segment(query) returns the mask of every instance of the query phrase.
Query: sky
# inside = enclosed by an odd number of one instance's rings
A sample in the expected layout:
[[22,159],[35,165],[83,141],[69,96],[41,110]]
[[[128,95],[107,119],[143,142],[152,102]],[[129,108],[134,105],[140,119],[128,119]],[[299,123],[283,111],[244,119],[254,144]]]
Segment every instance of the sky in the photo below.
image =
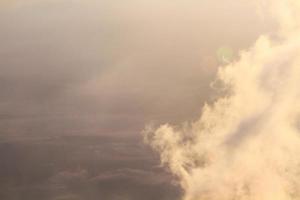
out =
[[241,50],[250,48],[261,34],[268,34],[273,37],[273,32],[276,27],[275,18],[265,15],[265,8],[259,10],[255,4],[245,0],[232,1],[228,0],[176,0],[172,1],[151,0],[99,0],[26,0],[1,0],[0,5],[0,127],[0,197],[4,200],[33,200],[37,199],[54,200],[92,200],[96,199],[115,200],[145,200],[149,199],[166,200],[180,199],[184,192],[181,186],[171,172],[160,166],[159,155],[151,150],[143,141],[142,131],[147,124],[159,124],[168,123],[176,125],[198,119],[205,102],[213,102],[223,93],[216,89],[218,82],[212,85],[220,66],[239,59]]

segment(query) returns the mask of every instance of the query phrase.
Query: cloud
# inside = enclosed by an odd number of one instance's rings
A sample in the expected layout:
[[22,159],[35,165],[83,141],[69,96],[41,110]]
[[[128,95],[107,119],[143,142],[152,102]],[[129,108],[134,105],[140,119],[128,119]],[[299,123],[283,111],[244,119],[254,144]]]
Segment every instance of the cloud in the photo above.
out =
[[[271,0],[266,2],[267,7],[274,18],[278,20],[279,31],[271,36],[261,35],[250,49],[242,51],[238,60],[219,68],[217,78],[226,94],[211,104],[206,104],[199,120],[183,126],[162,125],[156,130],[150,127],[146,131],[146,139],[161,156],[161,162],[169,168],[174,175],[178,177],[185,192],[184,200],[195,200],[199,199],[216,200],[228,200],[232,199],[253,200],[263,199],[268,200],[284,199],[289,200],[298,199],[300,195],[299,168],[300,161],[298,157],[300,150],[300,143],[298,122],[299,116],[299,88],[300,80],[298,74],[300,73],[299,52],[300,47],[299,28],[300,21],[299,14],[300,7],[298,1],[289,0],[281,1]],[[272,39],[275,34],[277,39]]]
[[112,200],[120,196],[126,196],[130,199],[158,199],[162,200],[173,199],[180,195],[180,188],[176,185],[171,184],[172,176],[161,169],[156,167],[158,165],[158,161],[149,150],[145,149],[145,146],[138,145],[138,140],[127,137],[123,138],[112,136],[74,136],[52,137],[30,140],[28,136],[24,140],[0,142],[0,154],[1,158],[0,173],[2,180],[0,183],[1,188],[0,195],[1,199],[21,199],[30,200],[39,198],[47,200],[62,199],[88,199],[95,200],[101,198]]
[[127,168],[123,168],[125,169],[120,169],[113,171],[109,171],[92,178],[91,181],[99,182],[114,181],[121,181],[119,180],[132,181],[138,183],[138,184],[155,185],[170,184],[169,181],[172,180],[167,174],[156,171],[151,171],[139,169]]

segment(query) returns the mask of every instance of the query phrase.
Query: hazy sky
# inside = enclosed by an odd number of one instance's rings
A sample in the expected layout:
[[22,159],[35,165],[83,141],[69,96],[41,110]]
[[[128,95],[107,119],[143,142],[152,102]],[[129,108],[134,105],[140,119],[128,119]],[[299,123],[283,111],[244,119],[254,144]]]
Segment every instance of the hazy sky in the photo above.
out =
[[[0,167],[6,178],[1,184],[6,186],[1,190],[4,200],[35,199],[98,199],[106,192],[106,200],[120,198],[113,195],[114,181],[121,177],[124,181],[137,177],[145,180],[143,187],[145,191],[157,190],[163,181],[159,179],[160,174],[150,167],[140,164],[148,162],[156,166],[157,162],[145,149],[145,160],[150,157],[147,162],[134,154],[141,148],[145,148],[138,138],[145,124],[150,122],[161,123],[167,122],[176,123],[197,118],[204,102],[213,100],[217,94],[210,86],[218,66],[223,63],[217,57],[218,49],[225,47],[232,50],[237,58],[239,49],[245,49],[256,40],[258,35],[270,32],[274,26],[270,19],[260,16],[254,5],[245,0],[234,1],[230,0],[163,0],[100,0],[26,0],[0,1],[0,137],[1,159],[3,163]],[[71,184],[64,179],[75,178],[89,182],[92,189],[86,188],[84,192],[76,193],[77,189],[70,189],[61,194],[57,188],[50,190],[47,184],[54,180],[65,187]],[[109,160],[90,153],[86,160],[84,155],[76,155],[82,147],[84,152],[95,151],[94,147],[113,155]],[[128,191],[121,186],[123,193],[128,193],[128,199],[140,198],[140,194],[133,196],[136,181]],[[47,191],[39,190],[39,196],[31,196],[37,189],[32,185],[42,183],[46,185]],[[32,167],[36,171],[30,171],[32,163],[47,162],[46,157],[50,157],[52,167],[36,165]],[[166,197],[160,196],[155,199],[164,199],[175,198],[166,185]],[[95,187],[95,179],[103,181]],[[132,143],[136,144],[137,139],[140,146],[132,147]],[[32,150],[40,149],[40,155]],[[122,156],[122,152],[127,152],[129,156]],[[59,158],[60,154],[66,155],[63,159]],[[99,143],[94,144],[94,136]],[[29,196],[21,198],[22,194]],[[125,179],[121,174],[126,173]],[[89,185],[81,181],[80,184]]]
[[121,134],[137,132],[143,127],[146,120],[180,121],[197,116],[204,101],[209,99],[210,90],[209,86],[218,63],[216,56],[217,49],[223,46],[230,46],[235,52],[253,42],[259,33],[268,31],[268,27],[262,18],[257,17],[255,7],[244,1],[180,1],[148,1],[142,0],[116,1],[91,1],[51,0],[35,1],[5,1],[1,6],[0,18],[1,30],[0,40],[1,72],[1,131],[8,134],[30,132],[75,133],[112,134],[117,133]]

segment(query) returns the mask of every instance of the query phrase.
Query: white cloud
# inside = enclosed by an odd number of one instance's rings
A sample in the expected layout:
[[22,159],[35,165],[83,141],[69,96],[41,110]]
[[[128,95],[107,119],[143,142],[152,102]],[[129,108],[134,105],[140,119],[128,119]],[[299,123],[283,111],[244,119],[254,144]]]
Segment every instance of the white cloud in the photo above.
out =
[[300,150],[300,132],[297,126],[299,115],[300,58],[299,54],[300,46],[299,28],[300,20],[299,15],[300,11],[298,1],[288,0],[283,1],[269,0],[267,4],[271,14],[278,20],[279,28],[276,41],[262,35],[250,49],[241,52],[240,59],[226,66],[219,68],[217,79],[223,83],[223,90],[227,92],[225,96],[218,99],[211,105],[205,105],[200,119],[181,128],[164,125],[156,130],[147,130],[147,139],[155,150],[160,152],[162,162],[179,178],[185,191],[185,200],[230,200],[234,199],[245,200],[291,200],[300,198],[299,156]]

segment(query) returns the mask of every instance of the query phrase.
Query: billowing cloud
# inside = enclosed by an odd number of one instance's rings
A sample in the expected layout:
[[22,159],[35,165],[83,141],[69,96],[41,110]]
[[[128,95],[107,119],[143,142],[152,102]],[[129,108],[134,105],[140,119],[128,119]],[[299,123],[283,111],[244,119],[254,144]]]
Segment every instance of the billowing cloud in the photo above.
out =
[[278,20],[279,32],[272,34],[272,38],[267,35],[260,36],[253,46],[249,49],[241,52],[238,60],[219,68],[217,78],[220,88],[225,95],[211,104],[205,105],[199,120],[181,127],[166,124],[154,130],[150,127],[146,130],[148,142],[160,153],[162,163],[168,167],[172,173],[178,177],[185,192],[184,200],[230,200],[234,199],[245,200],[295,200],[300,198],[299,164],[300,142],[299,117],[300,111],[299,103],[300,43],[299,30],[300,20],[299,16],[300,10],[299,0],[270,0],[265,2],[270,14]]

